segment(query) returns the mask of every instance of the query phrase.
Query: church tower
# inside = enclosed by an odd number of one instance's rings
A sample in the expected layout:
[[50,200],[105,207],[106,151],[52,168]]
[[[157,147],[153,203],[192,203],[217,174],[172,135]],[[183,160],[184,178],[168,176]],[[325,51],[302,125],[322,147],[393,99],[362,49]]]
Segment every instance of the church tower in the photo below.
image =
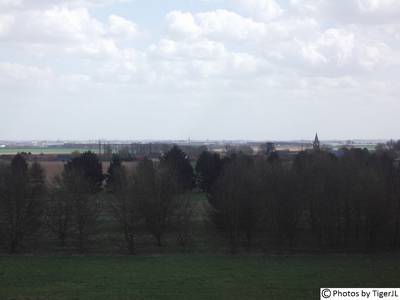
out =
[[318,135],[316,132],[315,138],[313,143],[313,147],[314,151],[319,151],[320,149],[320,142],[318,136]]

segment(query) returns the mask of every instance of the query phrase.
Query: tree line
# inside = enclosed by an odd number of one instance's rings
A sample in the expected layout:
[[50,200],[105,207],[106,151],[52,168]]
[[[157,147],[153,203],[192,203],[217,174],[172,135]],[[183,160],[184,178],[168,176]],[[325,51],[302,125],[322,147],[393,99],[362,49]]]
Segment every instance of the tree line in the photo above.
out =
[[217,239],[226,245],[233,254],[242,249],[261,251],[336,251],[341,252],[360,251],[396,251],[400,245],[400,180],[396,148],[381,146],[374,152],[358,149],[344,149],[340,158],[324,150],[299,152],[293,160],[281,159],[275,149],[257,156],[235,153],[224,157],[204,150],[193,167],[187,155],[176,145],[156,162],[146,158],[138,163],[135,171],[129,172],[118,155],[113,155],[107,172],[103,175],[102,164],[94,152],[86,152],[74,157],[64,165],[63,172],[50,184],[45,181],[45,172],[38,162],[29,163],[25,154],[17,154],[10,163],[0,165],[0,242],[5,250],[11,253],[31,251],[36,243],[45,244],[55,240],[60,248],[73,244],[78,252],[86,252],[94,236],[100,237],[107,226],[124,241],[126,252],[136,254],[138,237],[145,235],[150,236],[158,247],[166,246],[166,236],[173,235],[177,244],[185,249],[198,238],[194,231],[195,215],[199,213],[199,204],[194,195],[204,195],[207,199],[201,210],[204,223],[214,229],[200,233]]

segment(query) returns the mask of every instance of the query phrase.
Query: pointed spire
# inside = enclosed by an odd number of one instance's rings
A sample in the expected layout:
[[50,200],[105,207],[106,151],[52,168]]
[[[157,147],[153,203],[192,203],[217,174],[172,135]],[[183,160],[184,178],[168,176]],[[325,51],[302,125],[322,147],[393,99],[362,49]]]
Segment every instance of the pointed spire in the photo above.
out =
[[315,138],[313,143],[313,147],[314,151],[319,151],[320,149],[320,142],[318,136],[318,135],[316,132]]

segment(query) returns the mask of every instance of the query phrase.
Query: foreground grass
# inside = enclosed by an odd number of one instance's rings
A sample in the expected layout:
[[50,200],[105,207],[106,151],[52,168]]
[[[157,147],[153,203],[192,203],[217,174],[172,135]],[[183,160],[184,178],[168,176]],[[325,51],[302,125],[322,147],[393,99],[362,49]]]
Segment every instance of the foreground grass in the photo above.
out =
[[363,257],[359,256],[339,257],[326,256],[300,257],[257,257],[181,255],[179,256],[142,257],[0,257],[0,299],[42,300],[73,299],[175,299],[319,299],[319,287],[400,287],[400,262],[398,257]]

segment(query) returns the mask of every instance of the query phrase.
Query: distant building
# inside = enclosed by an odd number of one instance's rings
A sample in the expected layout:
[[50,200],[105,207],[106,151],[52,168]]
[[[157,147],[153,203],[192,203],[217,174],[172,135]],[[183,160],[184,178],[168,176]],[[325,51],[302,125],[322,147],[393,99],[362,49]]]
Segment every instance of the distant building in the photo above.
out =
[[313,143],[313,147],[314,151],[320,151],[320,142],[318,136],[318,135],[316,132],[315,138]]

